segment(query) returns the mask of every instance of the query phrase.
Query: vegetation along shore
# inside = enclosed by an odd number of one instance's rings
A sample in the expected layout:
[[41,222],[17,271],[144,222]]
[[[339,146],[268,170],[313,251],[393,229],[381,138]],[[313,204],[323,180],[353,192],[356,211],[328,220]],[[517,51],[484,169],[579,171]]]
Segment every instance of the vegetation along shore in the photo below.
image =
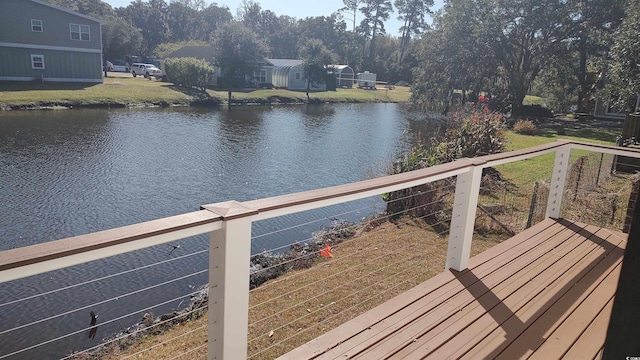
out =
[[[0,83],[0,110],[37,109],[78,108],[161,106],[192,106],[201,105],[214,106],[227,104],[227,92],[208,89],[205,93],[194,89],[176,86],[172,83],[129,77],[106,77],[103,84],[87,85],[83,84],[43,83],[32,82],[24,83]],[[310,103],[325,103],[334,102],[339,103],[394,102],[409,102],[411,93],[408,87],[396,87],[392,89],[365,90],[361,89],[339,89],[332,91],[310,93]],[[233,105],[254,104],[303,104],[308,102],[304,92],[276,89],[234,90],[232,100]]]

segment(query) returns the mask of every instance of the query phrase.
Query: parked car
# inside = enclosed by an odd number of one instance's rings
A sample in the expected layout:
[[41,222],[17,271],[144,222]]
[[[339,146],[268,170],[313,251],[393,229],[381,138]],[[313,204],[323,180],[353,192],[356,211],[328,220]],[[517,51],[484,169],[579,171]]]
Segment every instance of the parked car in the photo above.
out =
[[155,66],[151,64],[137,63],[133,63],[131,66],[131,72],[134,77],[141,75],[147,78],[153,77],[158,78],[162,78],[162,71]]

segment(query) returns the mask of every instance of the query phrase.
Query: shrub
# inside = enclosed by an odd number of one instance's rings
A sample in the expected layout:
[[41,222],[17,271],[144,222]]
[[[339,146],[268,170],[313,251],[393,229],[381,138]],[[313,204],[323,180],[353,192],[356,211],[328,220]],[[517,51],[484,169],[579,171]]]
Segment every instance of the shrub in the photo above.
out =
[[440,143],[435,146],[434,162],[429,165],[436,165],[454,161],[465,157],[469,158],[503,152],[505,145],[505,140],[504,131],[506,126],[502,115],[497,113],[473,112],[472,113],[452,118],[453,126],[447,130],[444,140],[440,140]]
[[[474,157],[502,152],[506,146],[504,133],[505,123],[501,114],[483,111],[470,113],[462,116],[455,115],[447,121],[446,129],[437,133],[427,145],[419,143],[403,154],[394,162],[390,173],[395,174],[450,162],[465,157]],[[387,203],[386,210],[392,221],[404,215],[422,218],[428,223],[436,224],[441,222],[442,213],[446,205],[445,197],[450,189],[445,180],[401,190],[383,195]]]
[[214,68],[205,61],[194,58],[170,58],[165,61],[165,68],[169,81],[173,82],[174,84],[186,87],[194,87],[202,91],[206,90],[208,82],[214,77]]
[[482,156],[502,152],[505,148],[506,143],[504,132],[506,125],[505,120],[501,114],[482,111],[459,115],[455,114],[441,125],[439,130],[430,138],[430,143],[426,144],[417,141],[409,151],[402,153],[393,164],[390,174],[395,174],[441,164],[451,162],[460,158]]
[[518,134],[529,135],[535,135],[537,130],[536,126],[530,121],[528,120],[520,120],[515,123],[515,124],[513,128],[513,131]]

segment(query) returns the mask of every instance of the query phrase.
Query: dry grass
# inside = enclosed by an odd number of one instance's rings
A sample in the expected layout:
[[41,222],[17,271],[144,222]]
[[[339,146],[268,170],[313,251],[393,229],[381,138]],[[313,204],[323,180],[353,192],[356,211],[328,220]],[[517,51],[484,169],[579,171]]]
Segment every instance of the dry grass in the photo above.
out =
[[[445,265],[447,242],[445,238],[409,220],[397,225],[386,222],[361,234],[333,248],[334,259],[320,258],[312,268],[291,272],[250,292],[249,331],[248,356],[252,359],[272,359],[295,348],[359,315],[443,271]],[[123,353],[106,357],[110,359],[123,359],[127,357],[149,359],[171,359],[178,354],[186,354],[183,358],[206,359],[206,333],[207,315],[197,320],[186,322],[159,336],[149,336]],[[500,242],[497,238],[478,237],[473,243],[472,253],[477,254]],[[198,349],[186,355],[189,350]]]

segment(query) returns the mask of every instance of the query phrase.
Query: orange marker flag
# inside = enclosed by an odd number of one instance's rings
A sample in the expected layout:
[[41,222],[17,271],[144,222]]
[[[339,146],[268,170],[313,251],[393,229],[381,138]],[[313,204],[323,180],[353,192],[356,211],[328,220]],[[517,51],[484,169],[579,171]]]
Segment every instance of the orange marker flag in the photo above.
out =
[[331,253],[331,247],[327,244],[325,244],[325,249],[321,249],[320,251],[320,255],[326,257],[332,258],[333,256]]

